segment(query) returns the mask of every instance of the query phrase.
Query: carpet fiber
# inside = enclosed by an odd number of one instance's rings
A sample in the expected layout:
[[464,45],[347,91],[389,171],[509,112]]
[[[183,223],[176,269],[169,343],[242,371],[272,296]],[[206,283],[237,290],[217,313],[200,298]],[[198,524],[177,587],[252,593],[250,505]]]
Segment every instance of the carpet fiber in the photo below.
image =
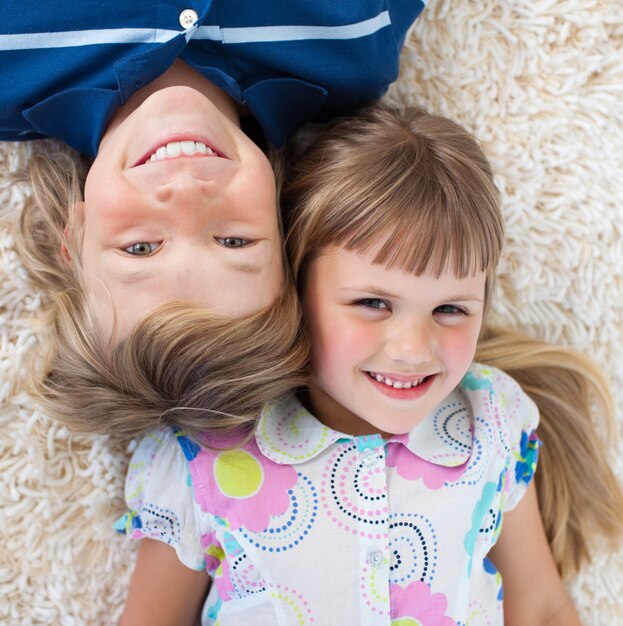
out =
[[[618,438],[611,442],[611,460],[619,476],[622,472],[623,390],[623,155],[623,11],[618,1],[598,0],[432,1],[412,31],[402,56],[401,77],[387,97],[405,99],[457,119],[480,138],[496,172],[496,181],[502,193],[508,237],[492,314],[496,321],[511,323],[539,337],[577,347],[598,361],[610,375],[618,407]],[[122,494],[127,452],[101,438],[75,437],[40,413],[25,393],[26,355],[37,347],[36,319],[46,300],[31,287],[13,248],[13,225],[29,188],[13,176],[24,165],[33,146],[4,144],[0,150],[0,623],[9,626],[26,624],[103,625],[114,623],[122,607],[134,555],[134,546],[114,534],[110,525],[123,508]],[[623,547],[613,551],[596,538],[594,560],[571,582],[570,589],[584,624],[590,626],[623,624]]]

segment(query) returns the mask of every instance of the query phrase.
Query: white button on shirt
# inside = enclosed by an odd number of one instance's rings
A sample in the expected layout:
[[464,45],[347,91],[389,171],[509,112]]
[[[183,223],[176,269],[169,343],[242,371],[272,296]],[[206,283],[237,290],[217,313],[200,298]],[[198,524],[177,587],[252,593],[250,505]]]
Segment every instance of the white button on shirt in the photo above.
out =
[[384,560],[383,552],[380,550],[376,550],[371,552],[368,556],[368,561],[371,567],[375,569],[379,569],[383,566]]
[[380,459],[380,455],[377,451],[370,449],[363,451],[362,456],[361,455],[363,465],[368,468],[372,467],[378,464]]
[[191,28],[196,23],[198,19],[198,15],[196,11],[192,9],[184,9],[180,14],[179,18],[179,22],[182,27],[187,30]]

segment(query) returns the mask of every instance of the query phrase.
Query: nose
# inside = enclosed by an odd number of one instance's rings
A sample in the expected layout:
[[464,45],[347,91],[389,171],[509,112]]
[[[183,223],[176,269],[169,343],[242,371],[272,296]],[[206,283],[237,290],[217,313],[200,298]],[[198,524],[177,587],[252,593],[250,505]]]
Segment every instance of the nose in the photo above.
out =
[[426,323],[410,318],[400,323],[395,322],[388,331],[385,346],[387,356],[394,361],[412,365],[432,361],[434,341],[433,331]]
[[164,209],[176,211],[176,223],[180,226],[185,225],[193,229],[201,228],[204,219],[208,216],[210,201],[216,193],[212,182],[198,179],[188,173],[181,173],[166,183],[157,187],[155,191],[155,198],[158,205]]

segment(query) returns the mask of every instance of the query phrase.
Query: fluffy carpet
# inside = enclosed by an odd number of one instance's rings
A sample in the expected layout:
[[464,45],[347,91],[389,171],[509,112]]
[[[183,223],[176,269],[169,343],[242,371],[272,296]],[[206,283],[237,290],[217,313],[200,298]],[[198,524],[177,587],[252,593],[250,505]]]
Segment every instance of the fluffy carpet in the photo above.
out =
[[[619,3],[608,0],[480,0],[434,0],[413,29],[403,54],[401,77],[388,96],[422,104],[462,122],[480,138],[496,170],[506,218],[508,241],[501,269],[493,317],[547,339],[575,346],[598,361],[610,375],[619,410],[618,439],[611,441],[612,462],[617,472],[622,471],[623,379],[623,207],[623,12]],[[36,318],[44,307],[44,298],[31,287],[13,248],[12,228],[28,189],[13,176],[28,158],[31,146],[3,145],[0,154],[0,623],[8,626],[29,624],[93,625],[114,623],[122,607],[135,548],[110,530],[112,522],[123,508],[122,493],[127,453],[101,438],[75,437],[40,413],[25,393],[26,356],[37,344]],[[594,559],[569,585],[584,624],[589,626],[623,624],[623,548],[613,551],[596,539]]]

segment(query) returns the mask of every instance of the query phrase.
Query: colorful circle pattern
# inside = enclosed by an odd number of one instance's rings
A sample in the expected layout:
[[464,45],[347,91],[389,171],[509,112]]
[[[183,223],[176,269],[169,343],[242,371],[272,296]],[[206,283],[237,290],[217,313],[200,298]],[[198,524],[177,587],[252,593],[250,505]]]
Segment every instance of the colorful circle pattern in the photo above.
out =
[[390,582],[404,586],[414,581],[421,581],[429,584],[434,580],[438,557],[438,543],[436,533],[430,521],[424,515],[405,513],[390,515],[389,522],[390,550],[391,559],[390,568]]
[[284,552],[298,546],[309,534],[317,518],[319,503],[318,493],[316,488],[308,477],[299,472],[297,481],[293,488],[288,490],[288,495],[290,499],[290,505],[284,514],[273,516],[268,527],[262,532],[252,533],[241,527],[242,535],[256,547],[267,552]]
[[[320,485],[320,500],[325,513],[331,521],[346,532],[377,540],[387,536],[387,513],[388,515],[384,463],[380,461],[371,465],[360,460],[354,444],[346,443],[334,447],[323,470]],[[379,455],[385,454],[382,448],[375,453]]]
[[461,402],[450,402],[442,405],[434,416],[433,423],[433,427],[438,437],[447,445],[458,452],[467,452],[471,451],[472,435],[469,426],[470,425],[469,412],[465,403]]

